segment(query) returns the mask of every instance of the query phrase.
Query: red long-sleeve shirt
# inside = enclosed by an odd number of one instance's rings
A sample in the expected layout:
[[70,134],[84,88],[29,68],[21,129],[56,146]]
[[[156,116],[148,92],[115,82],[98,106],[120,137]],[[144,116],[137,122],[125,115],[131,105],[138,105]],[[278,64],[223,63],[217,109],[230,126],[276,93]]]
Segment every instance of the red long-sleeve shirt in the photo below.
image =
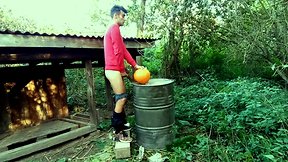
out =
[[120,32],[120,26],[117,24],[113,24],[108,30],[105,35],[104,38],[104,46],[105,66],[105,70],[117,70],[115,71],[125,72],[124,59],[131,65],[134,67],[136,64],[135,60],[132,57],[126,48],[125,43],[124,45],[123,39]]

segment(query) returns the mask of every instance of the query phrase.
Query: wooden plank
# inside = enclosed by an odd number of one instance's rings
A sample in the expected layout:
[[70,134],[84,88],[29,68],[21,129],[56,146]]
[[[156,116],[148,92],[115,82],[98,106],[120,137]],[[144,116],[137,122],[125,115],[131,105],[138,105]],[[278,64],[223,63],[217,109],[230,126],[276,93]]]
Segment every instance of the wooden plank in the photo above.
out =
[[[9,64],[10,63],[26,63],[37,64],[43,62],[48,62],[52,61],[60,63],[64,63],[82,60],[87,60],[98,61],[97,66],[99,67],[103,67],[104,65],[104,50],[102,49],[69,49],[63,48],[65,49],[59,48],[60,49],[48,48],[35,48],[31,47],[23,48],[8,48],[0,47],[0,63],[5,63]],[[137,49],[130,48],[128,50],[131,54],[134,59],[139,53]]]
[[0,135],[0,140],[1,140],[11,135],[13,133],[11,132],[6,132],[1,134]]
[[66,121],[71,123],[78,124],[78,127],[81,127],[89,125],[89,124],[90,123],[81,121],[68,118],[62,118],[58,120],[61,120]]
[[[77,69],[81,68],[85,68],[85,65],[76,63],[75,64],[71,64],[63,62],[59,62],[58,68],[59,67],[65,69],[73,69],[77,68]],[[19,63],[17,64],[26,63],[34,64],[36,65],[29,65],[30,68],[31,67],[33,66],[34,69],[42,68],[44,67],[48,69],[52,67],[51,65],[43,65],[39,64],[34,61],[29,60],[28,62],[28,60],[23,62],[21,61],[16,61],[14,62],[13,60],[13,63]],[[104,67],[101,64],[103,63],[95,62],[93,64],[92,62],[92,67]],[[2,62],[0,57],[0,64],[12,64],[12,62],[8,61],[6,61]],[[18,66],[18,68],[23,68],[28,67],[28,65],[24,66]],[[0,67],[0,70],[4,68],[3,66],[1,69]],[[9,67],[10,68],[16,68],[14,67]],[[9,68],[7,67],[5,67],[5,68]]]
[[80,121],[88,123],[90,122],[90,115],[88,118],[79,116],[71,116],[70,118],[74,120]]
[[84,118],[89,118],[91,116],[89,114],[84,112],[85,113],[78,113],[72,116],[78,116]]
[[95,124],[96,126],[97,127],[99,123],[99,109],[96,109],[94,98],[95,98],[94,95],[95,88],[94,87],[94,78],[92,68],[92,64],[91,60],[87,60],[86,62],[85,60],[85,70],[87,82],[88,83],[87,90],[88,103],[89,107],[90,116],[91,124]]
[[70,119],[72,119],[78,121],[85,122],[86,123],[90,123],[90,114],[88,113],[79,113],[71,115],[70,114]]
[[[56,61],[60,62],[66,60],[72,60],[70,61],[77,60],[84,60],[89,59],[101,62],[105,61],[104,60],[100,58],[103,56],[99,56],[102,54],[96,55],[94,54],[97,53],[98,50],[89,51],[83,50],[84,51],[78,53],[70,52],[60,52],[62,51],[56,52],[52,52],[48,50],[47,49],[47,52],[39,51],[38,53],[36,48],[35,51],[31,52],[23,50],[24,51],[17,51],[20,53],[13,53],[13,51],[5,51],[10,53],[4,53],[0,54],[0,62],[12,62],[10,63],[17,62],[26,62],[34,60],[37,60],[38,62],[51,61]],[[1,48],[0,50],[1,52]]]
[[[6,132],[8,133],[4,133],[0,134],[0,141],[5,138],[11,135],[13,133],[10,132]],[[8,150],[8,148],[6,147],[0,146],[0,152],[3,152]]]
[[0,152],[3,152],[8,150],[8,148],[6,147],[2,147],[1,149],[0,147]]
[[20,130],[18,130],[11,135],[5,138],[0,141],[0,148],[2,148],[15,144],[31,140],[36,138],[41,139],[45,138],[47,135],[59,132],[70,129],[76,128],[79,126],[78,125],[71,123],[66,122],[58,120],[54,120],[56,121],[51,121],[43,123],[37,126],[27,128]]
[[96,130],[96,127],[92,126],[84,126],[86,127],[79,128],[63,134],[55,136],[50,138],[44,139],[35,143],[27,145],[7,151],[3,152],[0,153],[0,161],[7,161],[15,159],[25,155],[31,154],[31,153],[42,150],[61,143],[71,140],[92,132]]

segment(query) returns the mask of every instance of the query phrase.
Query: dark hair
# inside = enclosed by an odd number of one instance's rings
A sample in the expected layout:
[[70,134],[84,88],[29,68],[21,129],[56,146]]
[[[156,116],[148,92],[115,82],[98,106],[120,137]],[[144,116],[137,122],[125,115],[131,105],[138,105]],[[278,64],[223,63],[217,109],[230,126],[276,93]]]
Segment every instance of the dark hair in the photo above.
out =
[[113,19],[114,14],[117,13],[117,14],[121,11],[123,11],[126,15],[128,12],[123,6],[115,5],[111,8],[110,15]]

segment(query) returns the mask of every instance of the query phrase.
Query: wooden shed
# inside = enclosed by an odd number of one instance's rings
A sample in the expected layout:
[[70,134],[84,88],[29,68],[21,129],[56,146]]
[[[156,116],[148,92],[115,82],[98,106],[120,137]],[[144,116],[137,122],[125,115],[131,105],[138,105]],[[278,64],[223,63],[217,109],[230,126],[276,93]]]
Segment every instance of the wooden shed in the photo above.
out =
[[[62,35],[39,33],[29,33],[2,31],[0,34],[0,137],[0,161],[8,161],[52,146],[84,135],[92,132],[96,130],[99,119],[99,112],[95,106],[94,89],[94,78],[92,70],[93,67],[104,67],[103,37],[99,36],[67,35]],[[86,77],[88,86],[87,92],[89,111],[88,122],[85,122],[70,118],[67,102],[66,83],[64,70],[70,68],[85,68]],[[155,39],[131,38],[123,38],[126,46],[133,57],[139,56],[138,50],[151,46]],[[106,84],[107,106],[112,106],[111,96],[109,89],[110,84]]]

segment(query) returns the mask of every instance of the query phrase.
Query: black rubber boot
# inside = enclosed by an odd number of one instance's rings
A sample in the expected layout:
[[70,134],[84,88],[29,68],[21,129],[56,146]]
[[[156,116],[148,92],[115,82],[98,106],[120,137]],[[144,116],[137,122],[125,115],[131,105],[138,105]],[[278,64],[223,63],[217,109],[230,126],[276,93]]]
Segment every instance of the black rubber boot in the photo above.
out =
[[119,113],[113,112],[113,114],[111,120],[111,124],[115,131],[115,134],[117,134],[123,130],[124,130],[124,124],[123,119],[121,115],[121,113]]
[[121,118],[122,118],[124,124],[128,123],[127,122],[126,118],[126,114],[124,110],[119,114],[121,114]]

